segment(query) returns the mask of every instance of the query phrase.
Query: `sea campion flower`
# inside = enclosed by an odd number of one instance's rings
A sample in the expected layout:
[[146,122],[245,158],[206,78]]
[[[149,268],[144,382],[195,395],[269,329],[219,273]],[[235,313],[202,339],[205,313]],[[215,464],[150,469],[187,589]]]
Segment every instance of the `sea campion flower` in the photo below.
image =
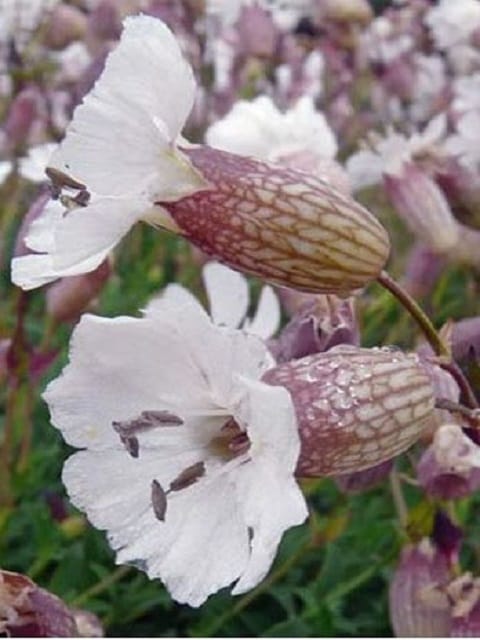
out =
[[210,146],[241,155],[247,155],[272,162],[276,162],[314,174],[344,193],[349,194],[350,190],[348,176],[344,170],[334,159],[338,150],[336,137],[323,113],[316,110],[313,99],[309,96],[301,97],[292,108],[282,113],[268,96],[261,96],[250,102],[239,100],[227,115],[210,126],[206,132],[205,139]]
[[268,572],[284,530],[303,522],[307,514],[305,502],[293,476],[300,448],[293,404],[287,390],[261,382],[262,374],[274,363],[266,347],[257,336],[213,324],[205,312],[175,288],[150,304],[142,318],[101,318],[85,315],[73,334],[70,362],[62,376],[50,384],[44,396],[51,410],[52,421],[70,445],[82,449],[67,461],[62,476],[73,503],[85,512],[96,527],[107,530],[110,544],[117,552],[117,563],[133,564],[147,572],[150,578],[161,577],[175,600],[198,607],[212,593],[237,581],[232,593],[241,593],[255,586]]
[[443,114],[433,119],[421,133],[416,133],[409,137],[392,130],[383,138],[372,133],[371,138],[372,149],[363,149],[352,155],[347,162],[347,167],[354,189],[374,185],[382,182],[393,205],[417,237],[435,251],[446,251],[455,246],[459,235],[459,228],[451,210],[447,199],[440,188],[422,165],[425,160],[438,160],[444,153],[441,142],[445,135],[446,127],[446,120]]
[[13,281],[27,289],[63,276],[86,272],[95,269],[135,222],[143,220],[183,235],[208,254],[236,269],[257,275],[276,283],[314,292],[346,292],[361,287],[378,275],[388,257],[389,243],[385,230],[371,214],[349,197],[343,195],[317,178],[300,171],[200,146],[190,146],[179,134],[192,107],[195,88],[192,71],[183,58],[173,35],[161,21],[145,16],[127,18],[120,43],[107,59],[105,70],[91,93],[76,110],[65,139],[53,156],[48,170],[66,208],[63,215],[50,222],[50,232],[40,236],[32,229],[26,243],[38,253],[14,259],[12,266]]

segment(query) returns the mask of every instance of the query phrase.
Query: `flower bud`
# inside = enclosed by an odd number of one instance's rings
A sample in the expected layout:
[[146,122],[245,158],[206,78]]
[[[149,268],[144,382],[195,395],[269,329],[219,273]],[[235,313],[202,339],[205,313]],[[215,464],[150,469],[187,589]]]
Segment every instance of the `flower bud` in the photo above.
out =
[[423,171],[411,163],[404,163],[400,174],[385,174],[383,179],[385,187],[391,201],[398,213],[417,237],[433,250],[441,252],[450,249],[456,244],[458,237],[458,226],[447,201],[441,190],[431,178]]
[[258,6],[255,5],[251,6],[244,6],[241,11],[236,27],[239,35],[242,51],[245,55],[249,55],[268,58],[272,57],[275,51],[277,36],[278,31],[274,24],[270,13]]
[[29,87],[22,90],[15,98],[11,104],[3,126],[3,130],[10,147],[15,148],[24,145],[33,126],[39,114],[40,108],[40,96],[38,90],[32,87]]
[[73,6],[61,3],[54,7],[51,14],[46,28],[45,39],[47,46],[53,49],[62,49],[74,41],[82,38],[86,31],[87,21],[86,15],[79,9]]
[[440,637],[449,635],[450,625],[450,608],[447,596],[435,590],[439,586],[446,582],[449,577],[449,570],[446,558],[432,545],[428,539],[424,539],[418,546],[404,548],[401,558],[390,585],[389,598],[390,619],[396,637]]
[[445,267],[446,262],[446,258],[422,244],[417,243],[412,249],[408,257],[403,285],[412,296],[416,298],[422,297],[428,295],[432,290]]
[[205,147],[197,147],[183,150],[189,159],[211,186],[173,202],[159,202],[169,213],[183,234],[194,244],[213,257],[233,268],[281,285],[315,293],[343,293],[358,289],[377,277],[388,257],[389,243],[387,233],[376,219],[365,209],[353,200],[325,184],[322,180],[306,173]]
[[455,361],[461,361],[466,359],[473,354],[480,359],[480,316],[475,317],[466,318],[454,323],[452,329],[452,335],[451,339],[452,347],[452,354]]
[[284,362],[327,350],[340,344],[359,345],[359,331],[355,316],[354,298],[342,299],[334,295],[319,295],[313,297],[302,306],[282,331],[279,336],[269,347],[278,362]]
[[439,463],[435,455],[434,445],[426,449],[419,461],[417,468],[417,478],[420,485],[430,497],[446,500],[458,499],[472,494],[480,488],[480,469],[472,469],[460,472],[452,470],[450,466]]
[[424,428],[428,426],[434,409],[434,394],[430,378],[417,355],[398,352],[387,349],[364,349],[342,345],[327,352],[277,365],[263,376],[266,383],[285,386],[290,392],[296,411],[301,441],[301,451],[296,474],[302,476],[336,475],[357,472],[379,464],[401,453],[417,440]]
[[0,633],[21,637],[74,637],[78,635],[73,616],[70,610],[58,597],[39,587],[30,579],[20,574],[7,571],[0,571]]

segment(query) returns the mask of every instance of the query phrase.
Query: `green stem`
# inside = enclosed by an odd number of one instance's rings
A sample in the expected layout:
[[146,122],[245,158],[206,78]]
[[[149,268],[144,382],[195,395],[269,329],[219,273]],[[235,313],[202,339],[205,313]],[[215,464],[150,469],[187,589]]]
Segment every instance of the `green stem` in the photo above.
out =
[[121,566],[98,582],[80,594],[69,603],[72,606],[79,607],[92,597],[97,595],[107,589],[113,584],[114,584],[120,580],[131,571],[131,567],[127,566]]
[[410,294],[385,271],[382,271],[378,277],[377,280],[383,287],[392,293],[418,324],[436,354],[449,360],[451,359],[451,353],[448,346],[437,331],[429,318]]
[[400,480],[399,475],[396,469],[393,469],[390,474],[390,483],[393,500],[402,529],[405,529],[408,521],[408,510],[403,493]]

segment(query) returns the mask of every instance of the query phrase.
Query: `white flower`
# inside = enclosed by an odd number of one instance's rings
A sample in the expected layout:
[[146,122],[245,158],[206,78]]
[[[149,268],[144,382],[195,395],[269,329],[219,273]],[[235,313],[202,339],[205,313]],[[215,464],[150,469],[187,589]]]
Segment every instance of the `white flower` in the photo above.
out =
[[281,387],[272,387],[260,381],[263,374],[273,363],[262,340],[246,332],[215,326],[200,306],[167,290],[163,298],[150,304],[142,318],[119,317],[112,320],[85,315],[73,334],[70,361],[62,376],[50,384],[45,394],[54,424],[71,446],[83,449],[68,460],[62,476],[74,505],[85,511],[94,526],[107,530],[110,544],[117,552],[117,562],[136,565],[153,578],[161,577],[175,600],[195,606],[201,605],[210,594],[237,581],[232,593],[239,594],[255,586],[266,575],[285,530],[306,520],[306,504],[293,476],[300,448],[293,403],[287,390]]
[[214,147],[242,155],[250,155],[257,158],[275,162],[279,157],[300,151],[310,151],[321,157],[333,159],[338,149],[336,138],[324,115],[316,110],[312,98],[305,96],[298,101],[294,107],[283,113],[277,108],[269,97],[261,96],[250,102],[244,101],[237,102],[229,113],[222,119],[210,126],[206,133],[206,143]]
[[431,30],[436,45],[439,49],[448,50],[458,44],[466,43],[477,28],[480,27],[480,2],[477,0],[440,0],[437,6],[431,8],[427,13],[425,17],[425,23]]
[[445,114],[440,114],[431,120],[422,132],[415,133],[409,137],[396,132],[392,128],[383,138],[375,134],[371,137],[371,149],[363,149],[353,154],[348,160],[346,166],[354,190],[380,183],[383,175],[401,175],[404,165],[419,156],[430,154],[441,153],[441,142],[445,135],[447,124]]
[[[134,223],[142,219],[158,225],[175,228],[169,216],[154,202],[175,200],[205,187],[205,181],[176,146],[182,128],[193,104],[195,85],[192,70],[182,56],[174,36],[162,22],[147,16],[127,17],[119,46],[108,56],[104,71],[92,91],[77,108],[65,139],[51,158],[50,165],[57,173],[57,181],[67,187],[65,176],[79,184],[72,191],[71,206],[52,230],[49,247],[37,243],[39,254],[14,259],[12,265],[12,280],[25,289],[31,288],[39,272],[50,274],[50,280],[95,269]],[[81,198],[81,207],[77,197],[80,192]]]
[[[202,268],[202,276],[208,300],[211,318],[216,325],[234,329],[240,328],[265,340],[273,336],[280,326],[281,314],[279,301],[272,288],[267,285],[262,288],[255,314],[251,319],[247,316],[250,300],[248,282],[244,276],[219,263],[209,262]],[[183,287],[172,283],[167,289],[170,299],[177,298],[179,302],[192,304],[202,308],[196,297]]]

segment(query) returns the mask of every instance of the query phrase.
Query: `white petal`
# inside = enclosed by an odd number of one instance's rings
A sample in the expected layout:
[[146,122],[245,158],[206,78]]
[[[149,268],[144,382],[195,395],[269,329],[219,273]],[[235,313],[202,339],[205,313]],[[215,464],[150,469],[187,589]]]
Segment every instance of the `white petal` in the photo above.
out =
[[50,199],[46,204],[41,214],[33,221],[29,227],[25,242],[26,246],[33,251],[43,253],[47,253],[55,251],[55,229],[62,219],[65,212],[65,208],[59,200]]
[[194,313],[207,314],[195,296],[183,286],[174,283],[167,286],[163,292],[152,298],[144,310],[145,315],[149,315],[157,313],[161,314],[165,312],[168,313],[165,307],[165,301],[174,308],[194,307]]
[[253,531],[250,560],[245,571],[232,593],[241,593],[255,586],[264,576],[270,567],[283,533],[289,528],[302,523],[308,514],[304,497],[294,479],[294,473],[300,449],[300,445],[294,408],[289,393],[282,387],[271,387],[261,382],[242,379],[246,393],[235,416],[241,425],[245,423],[251,443],[250,453],[252,458],[251,463],[243,465],[238,469],[236,483],[238,499],[244,511],[245,522]]
[[87,273],[92,271],[102,263],[108,253],[104,251],[90,256],[89,258],[70,267],[64,268],[58,268],[54,266],[52,258],[50,254],[31,254],[19,257],[13,259],[11,265],[11,278],[13,283],[25,290],[30,290],[52,282],[61,277],[76,275],[80,273]]
[[336,155],[338,150],[338,146],[336,138],[324,115],[316,110],[313,99],[309,96],[305,96],[298,100],[294,107],[285,113],[282,130],[283,142],[285,145],[289,144],[294,148],[301,150],[308,149],[322,157],[333,159]]
[[69,212],[62,219],[55,228],[55,251],[51,252],[55,267],[62,269],[72,267],[93,255],[103,253],[104,257],[111,250],[141,217],[148,205],[147,203],[137,202],[114,198],[103,198],[94,201],[86,207],[79,207]]
[[264,343],[256,336],[243,332],[215,326],[201,306],[184,299],[181,307],[178,299],[171,299],[167,296],[155,300],[155,304],[150,304],[146,311],[147,315],[170,336],[175,336],[182,343],[194,365],[208,383],[212,399],[220,406],[230,407],[239,390],[233,375],[237,374],[258,379],[272,365],[271,357]]
[[203,267],[202,274],[207,295],[209,302],[211,316],[215,324],[237,329],[241,324],[247,313],[249,300],[249,292],[247,280],[241,274],[226,267],[218,263],[210,262]]
[[26,157],[20,159],[19,164],[19,173],[25,178],[33,182],[43,182],[48,180],[45,171],[52,154],[57,148],[57,143],[47,143],[30,148]]
[[31,225],[26,241],[28,247],[45,253],[17,257],[12,262],[12,281],[24,289],[31,289],[64,276],[76,275],[92,271],[99,265],[135,222],[140,219],[148,205],[139,201],[134,202],[112,198],[103,198],[94,201],[86,207],[79,207],[64,214],[65,210],[54,202],[50,202],[40,217]]
[[278,137],[283,132],[283,117],[280,111],[276,108],[271,99],[266,96],[262,96],[250,102],[244,101],[237,102],[229,113],[221,120],[210,126],[206,133],[206,143],[214,147],[242,155],[250,155],[260,159],[268,159],[272,149],[276,146]]
[[249,552],[248,532],[235,499],[232,485],[225,478],[221,477],[214,483],[201,482],[175,494],[169,499],[165,523],[156,522],[149,511],[126,531],[108,537],[115,548],[120,540],[122,547],[117,556],[117,561],[138,564],[147,572],[150,578],[160,577],[165,583],[173,598],[179,602],[195,606],[201,605],[209,595],[231,584],[240,575],[248,560]]
[[63,477],[73,504],[86,512],[91,522],[97,527],[108,530],[110,543],[118,551],[117,562],[134,564],[147,572],[150,578],[162,578],[175,600],[195,606],[202,604],[208,596],[236,580],[247,562],[249,550],[247,530],[233,496],[233,487],[223,476],[212,482],[201,482],[181,491],[169,494],[164,523],[154,517],[151,501],[151,485],[153,478],[165,487],[186,467],[198,461],[198,452],[188,451],[182,453],[164,450],[163,456],[141,453],[139,459],[132,459],[124,452],[80,452],[71,457],[65,465]]
[[49,164],[86,184],[90,190],[100,195],[118,195],[141,194],[151,200],[170,199],[197,189],[204,183],[185,157],[172,146],[193,104],[194,82],[192,71],[184,59],[172,33],[160,20],[146,16],[136,16],[125,19],[125,26],[119,45],[108,57],[104,71],[92,91],[76,110],[65,139]]
[[383,162],[381,157],[377,154],[369,150],[361,150],[349,157],[346,164],[346,168],[352,185],[352,189],[355,190],[375,185],[381,182],[383,171]]
[[208,381],[191,352],[189,343],[185,340],[182,331],[174,331],[179,319],[173,317],[170,323],[160,323],[147,318],[125,318],[108,319],[85,315],[77,326],[72,337],[69,365],[64,369],[63,374],[49,385],[44,395],[50,409],[52,423],[61,430],[66,441],[73,446],[101,449],[118,446],[119,439],[112,427],[112,421],[123,421],[138,417],[145,410],[171,410],[182,418],[185,414],[206,413],[219,407],[212,401]]
[[266,340],[273,336],[279,328],[281,319],[281,313],[280,304],[277,296],[271,286],[264,286],[262,289],[255,314],[252,320],[247,320],[244,325],[244,329]]
[[240,470],[237,481],[237,496],[243,510],[246,525],[253,530],[250,558],[239,580],[231,592],[234,596],[254,588],[266,575],[273,561],[283,534],[291,527],[303,523],[308,516],[308,512],[305,500],[293,476],[287,477],[280,475],[278,467],[267,462],[261,465],[247,464]]

